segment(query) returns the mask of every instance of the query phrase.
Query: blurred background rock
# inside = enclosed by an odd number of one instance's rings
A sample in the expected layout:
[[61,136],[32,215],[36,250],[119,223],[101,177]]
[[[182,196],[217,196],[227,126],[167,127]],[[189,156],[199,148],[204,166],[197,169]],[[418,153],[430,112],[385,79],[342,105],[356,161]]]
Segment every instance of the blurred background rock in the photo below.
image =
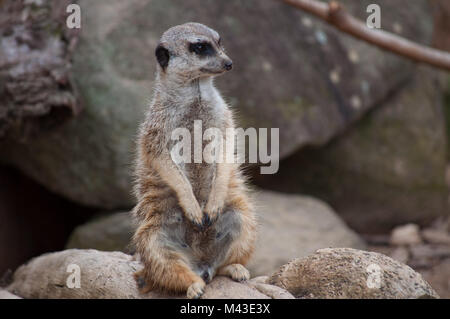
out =
[[[126,223],[126,215],[114,221],[112,213],[129,211],[135,203],[131,191],[134,138],[151,94],[155,68],[154,49],[162,32],[174,25],[196,20],[212,27],[221,34],[225,46],[235,65],[233,72],[217,79],[217,85],[236,112],[238,126],[280,128],[280,171],[274,175],[259,175],[259,169],[248,167],[254,185],[262,189],[257,196],[261,204],[262,228],[273,231],[262,246],[258,264],[270,268],[254,270],[262,275],[296,257],[302,257],[323,246],[365,248],[365,242],[355,232],[362,234],[373,249],[374,235],[381,234],[386,237],[395,226],[411,223],[425,229],[448,215],[448,138],[450,130],[450,78],[448,73],[425,67],[352,38],[302,12],[277,1],[132,0],[26,1],[5,0],[0,2],[0,134],[0,275],[39,254],[68,247],[126,251],[126,241],[130,233],[128,226],[114,228],[115,223]],[[382,10],[382,28],[419,43],[449,50],[449,2],[429,0],[378,0]],[[79,32],[65,28],[66,4],[74,2],[81,6],[82,26]],[[365,21],[368,1],[341,0],[346,10]],[[423,268],[441,267],[448,275],[449,255],[441,254],[437,262]],[[67,241],[73,229],[101,211],[104,216],[78,228]],[[450,284],[437,275],[435,281],[447,289]],[[92,236],[78,234],[87,227],[93,227]],[[115,233],[120,239],[117,245],[109,242]]]

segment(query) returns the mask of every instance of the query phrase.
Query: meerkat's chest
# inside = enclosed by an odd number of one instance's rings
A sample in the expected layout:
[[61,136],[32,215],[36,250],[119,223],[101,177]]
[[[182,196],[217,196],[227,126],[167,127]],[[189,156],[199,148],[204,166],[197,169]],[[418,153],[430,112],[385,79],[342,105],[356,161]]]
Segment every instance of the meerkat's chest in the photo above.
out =
[[[175,139],[171,139],[169,143],[169,148],[172,148],[181,142],[183,146],[183,158],[188,160],[179,163],[180,170],[181,168],[189,180],[192,186],[195,195],[201,205],[207,200],[211,187],[217,163],[206,160],[205,153],[213,138],[211,135],[219,136],[216,141],[221,139],[221,136],[225,137],[228,111],[226,104],[216,90],[211,87],[203,87],[199,96],[192,97],[186,100],[180,100],[177,108],[173,108],[173,113],[167,119],[168,124],[165,129],[171,130],[170,135],[177,129]],[[189,156],[185,157],[186,152]]]
[[212,140],[211,133],[220,134],[225,133],[225,121],[223,111],[215,105],[211,105],[204,102],[200,102],[189,107],[188,111],[180,123],[182,128],[184,128],[190,139],[190,146],[186,151],[190,153],[190,161],[182,164],[181,167],[184,171],[192,186],[195,195],[200,205],[206,204],[211,187],[217,163],[213,162],[207,160],[205,153],[208,149],[208,145]]

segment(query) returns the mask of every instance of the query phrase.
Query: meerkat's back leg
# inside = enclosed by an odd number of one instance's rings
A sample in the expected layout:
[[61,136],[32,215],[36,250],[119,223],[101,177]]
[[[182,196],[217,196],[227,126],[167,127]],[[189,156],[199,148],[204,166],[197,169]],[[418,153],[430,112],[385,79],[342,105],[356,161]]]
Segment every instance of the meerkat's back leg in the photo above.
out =
[[217,274],[231,277],[233,280],[240,281],[250,279],[250,273],[245,267],[253,252],[256,239],[257,229],[257,224],[252,203],[247,196],[247,192],[243,180],[240,176],[239,172],[235,172],[231,177],[227,201],[227,209],[233,210],[238,216],[240,223],[240,230],[239,235],[233,242],[230,247],[225,261],[222,266],[218,269]]
[[181,255],[176,250],[168,249],[166,240],[160,223],[150,219],[147,223],[141,224],[137,230],[133,238],[134,243],[144,265],[143,269],[134,275],[140,287],[141,293],[146,293],[151,290],[156,289],[173,292],[187,292],[187,297],[192,299],[200,297],[204,293],[205,282],[201,277],[191,270]]

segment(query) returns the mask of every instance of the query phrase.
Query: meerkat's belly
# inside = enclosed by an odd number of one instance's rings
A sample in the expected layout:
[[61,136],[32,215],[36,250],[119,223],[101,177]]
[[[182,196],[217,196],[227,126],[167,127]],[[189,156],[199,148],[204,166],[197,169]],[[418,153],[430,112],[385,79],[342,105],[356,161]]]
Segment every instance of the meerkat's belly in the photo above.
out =
[[226,257],[231,244],[238,238],[241,232],[241,220],[239,214],[232,210],[227,210],[220,214],[218,218],[214,224],[203,231],[199,232],[192,224],[185,220],[180,210],[174,209],[164,216],[163,223],[160,232],[160,239],[165,247],[180,254],[189,262],[191,269],[208,282],[212,279],[218,267],[221,266]]

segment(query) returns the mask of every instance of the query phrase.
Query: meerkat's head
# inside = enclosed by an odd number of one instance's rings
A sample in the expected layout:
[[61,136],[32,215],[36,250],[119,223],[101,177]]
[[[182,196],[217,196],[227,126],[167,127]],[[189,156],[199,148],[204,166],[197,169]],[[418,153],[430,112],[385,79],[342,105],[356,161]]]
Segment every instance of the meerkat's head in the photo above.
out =
[[218,33],[212,29],[200,23],[187,23],[185,24],[176,26],[169,29],[163,34],[157,47],[155,53],[161,73],[187,81],[203,77],[215,76],[232,69],[232,60],[226,55],[222,46],[220,37]]

